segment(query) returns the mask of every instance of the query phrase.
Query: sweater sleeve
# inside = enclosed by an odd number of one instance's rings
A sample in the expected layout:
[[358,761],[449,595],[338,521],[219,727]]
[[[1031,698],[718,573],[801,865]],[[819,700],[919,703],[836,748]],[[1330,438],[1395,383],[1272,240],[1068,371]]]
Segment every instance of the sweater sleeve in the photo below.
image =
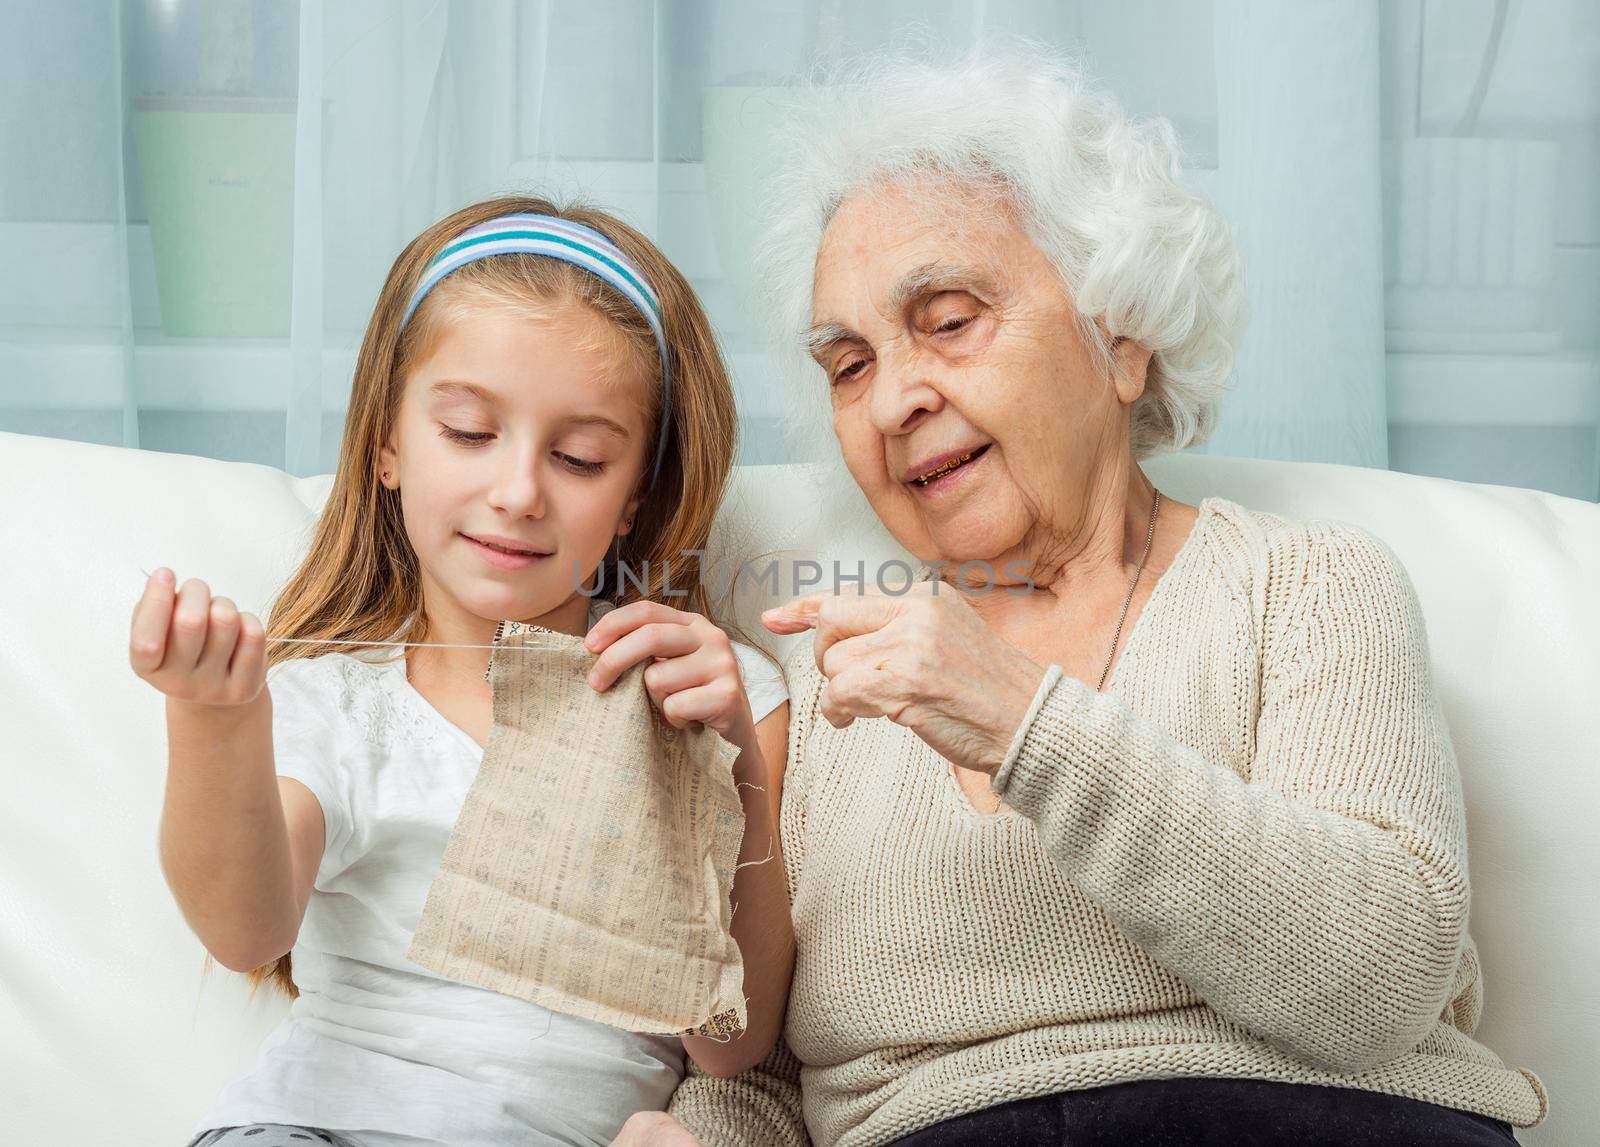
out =
[[1227,1019],[1313,1066],[1347,1074],[1377,1066],[1421,1042],[1447,1007],[1455,970],[1466,946],[1469,898],[1463,806],[1456,758],[1433,685],[1426,632],[1416,592],[1400,560],[1378,539],[1346,523],[1309,523],[1297,569],[1273,571],[1300,586],[1268,626],[1262,658],[1262,698],[1248,780],[1178,742],[1159,726],[1052,665],[992,782],[995,792],[1032,821],[1053,860],[1129,937]]
[[[801,1105],[800,1062],[790,1049],[783,1035],[763,1062],[732,1078],[718,1078],[705,1072],[690,1058],[687,1074],[675,1092],[667,1111],[706,1147],[811,1147]],[[803,862],[806,803],[806,744],[819,712],[817,706],[823,682],[812,652],[813,644],[809,637],[795,643],[784,663],[791,696],[788,750],[780,809],[780,823],[789,896],[793,903]]]
[[811,1147],[801,1112],[799,1063],[782,1037],[762,1063],[726,1080],[706,1074],[690,1057],[687,1075],[673,1095],[668,1112],[706,1147]]

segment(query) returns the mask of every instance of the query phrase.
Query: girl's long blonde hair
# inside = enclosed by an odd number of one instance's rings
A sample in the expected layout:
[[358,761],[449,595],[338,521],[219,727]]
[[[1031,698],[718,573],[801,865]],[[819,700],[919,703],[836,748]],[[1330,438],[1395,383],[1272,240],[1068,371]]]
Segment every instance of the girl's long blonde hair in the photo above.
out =
[[[692,551],[705,549],[737,448],[737,420],[733,392],[709,321],[687,280],[645,236],[602,211],[578,205],[560,207],[537,197],[502,196],[473,204],[440,220],[407,244],[390,269],[363,338],[334,480],[304,560],[270,604],[266,635],[312,642],[268,644],[268,664],[343,650],[331,641],[421,642],[427,630],[418,560],[405,531],[398,494],[378,481],[380,447],[390,441],[407,374],[427,357],[455,307],[488,304],[545,313],[553,303],[575,301],[591,307],[621,333],[644,379],[648,434],[642,488],[654,455],[663,392],[658,348],[649,327],[632,303],[591,273],[554,258],[518,253],[479,259],[453,272],[427,295],[402,334],[401,317],[426,265],[440,249],[469,227],[512,212],[554,216],[595,229],[616,244],[646,275],[659,297],[672,375],[669,439],[658,479],[648,489],[614,555],[629,573],[619,580],[611,555],[600,564],[600,596],[621,605],[642,598],[661,600],[669,576],[673,605],[697,612],[710,613],[698,557]],[[297,995],[288,954],[245,974],[255,990],[268,981],[292,998]]]

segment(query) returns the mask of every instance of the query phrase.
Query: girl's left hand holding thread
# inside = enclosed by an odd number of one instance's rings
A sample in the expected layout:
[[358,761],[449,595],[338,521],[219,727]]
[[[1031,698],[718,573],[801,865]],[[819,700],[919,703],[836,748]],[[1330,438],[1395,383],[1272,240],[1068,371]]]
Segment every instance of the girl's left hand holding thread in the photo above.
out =
[[733,646],[727,634],[705,616],[643,599],[611,610],[598,620],[585,638],[585,648],[599,655],[589,674],[589,684],[600,692],[610,687],[620,675],[645,658],[653,659],[642,674],[646,690],[663,717],[677,729],[696,723],[711,727],[741,751],[741,760],[748,752],[759,751],[751,712]]

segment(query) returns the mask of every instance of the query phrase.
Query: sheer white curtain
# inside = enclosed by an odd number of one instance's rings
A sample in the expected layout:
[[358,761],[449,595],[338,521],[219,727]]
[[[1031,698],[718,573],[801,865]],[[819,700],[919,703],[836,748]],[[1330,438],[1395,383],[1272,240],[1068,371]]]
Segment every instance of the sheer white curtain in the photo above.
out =
[[764,143],[755,91],[784,82],[815,59],[887,42],[916,22],[957,43],[1005,30],[1076,48],[1134,112],[1172,118],[1189,153],[1190,179],[1235,221],[1245,256],[1251,318],[1212,453],[1343,462],[1545,488],[1592,499],[1600,492],[1596,391],[1600,382],[1600,12],[1584,0],[1367,0],[878,0],[0,0],[0,227],[10,272],[0,280],[0,429],[255,461],[307,475],[333,468],[357,345],[384,272],[405,241],[444,212],[508,189],[588,198],[639,225],[682,267],[708,304],[732,364],[743,417],[743,461],[786,458],[776,380],[739,307],[749,282],[741,260],[760,201],[749,175]]

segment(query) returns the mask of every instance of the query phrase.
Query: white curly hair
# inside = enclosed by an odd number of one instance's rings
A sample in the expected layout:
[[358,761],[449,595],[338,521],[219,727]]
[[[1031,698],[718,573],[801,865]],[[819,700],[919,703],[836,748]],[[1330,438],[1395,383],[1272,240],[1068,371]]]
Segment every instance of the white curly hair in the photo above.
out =
[[[754,254],[756,277],[788,367],[814,377],[817,367],[799,349],[810,322],[813,268],[824,230],[844,199],[870,185],[929,177],[946,186],[1001,190],[1026,233],[1056,268],[1078,315],[1081,335],[1104,369],[1111,365],[1109,337],[1126,336],[1153,351],[1144,392],[1131,409],[1131,454],[1137,460],[1207,442],[1228,384],[1242,313],[1241,275],[1232,227],[1210,204],[1182,185],[1180,147],[1167,119],[1130,117],[1112,95],[1092,82],[1070,53],[1021,37],[992,38],[955,56],[927,46],[897,46],[821,66],[784,96],[763,190],[767,218]],[[806,385],[791,389],[789,430],[804,456],[832,437],[824,391]]]

